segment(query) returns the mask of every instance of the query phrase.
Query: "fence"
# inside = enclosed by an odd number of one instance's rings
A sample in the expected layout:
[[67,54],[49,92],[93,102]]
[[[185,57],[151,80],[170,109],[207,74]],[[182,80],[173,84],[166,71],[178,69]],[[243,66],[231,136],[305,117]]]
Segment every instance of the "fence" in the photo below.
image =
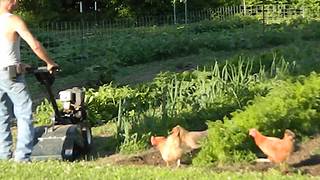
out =
[[282,4],[284,5],[267,5],[243,6],[221,7],[213,10],[212,13],[213,17],[216,18],[223,19],[236,15],[253,16],[257,16],[260,20],[264,20],[267,23],[272,23],[278,21],[280,21],[287,18],[291,18],[299,16],[304,16],[304,9],[295,7],[296,6]]
[[[239,5],[241,6],[220,7],[215,9],[209,9],[196,11],[192,11],[188,12],[187,18],[188,18],[187,22],[190,23],[213,19],[223,19],[238,15],[257,16],[262,18],[263,14],[265,15],[265,20],[281,20],[284,18],[290,18],[298,16],[304,16],[304,8],[297,8],[292,5],[265,5],[245,6]],[[134,18],[126,18],[111,20],[106,20],[102,19],[91,22],[60,22],[58,23],[54,22],[50,22],[38,25],[32,28],[49,31],[52,30],[69,30],[80,29],[82,25],[85,30],[86,30],[98,27],[103,29],[108,28],[121,28],[142,27],[167,25],[171,25],[175,24],[174,17],[173,15],[163,15],[159,16],[146,16]],[[185,23],[185,17],[184,13],[179,13],[181,14],[177,14],[176,21],[177,24],[181,24]]]
[[[70,62],[91,58],[94,58],[98,55],[92,54],[86,54],[86,50],[90,44],[94,41],[105,39],[116,31],[123,31],[138,27],[143,31],[143,27],[162,26],[175,24],[174,17],[173,15],[169,15],[165,16],[150,16],[134,18],[107,20],[100,19],[100,20],[90,22],[86,21],[74,22],[48,22],[31,27],[32,30],[43,44],[54,59],[59,59]],[[218,19],[223,20],[235,16],[255,16],[266,23],[271,23],[298,16],[304,16],[304,9],[299,8],[289,5],[259,5],[257,6],[241,6],[223,7],[198,11],[188,12],[188,23],[193,23],[205,20]],[[36,59],[30,49],[26,44],[22,44],[22,56],[26,59]],[[186,23],[184,13],[176,15],[177,23],[180,24]],[[103,47],[96,48],[96,51],[104,51]]]

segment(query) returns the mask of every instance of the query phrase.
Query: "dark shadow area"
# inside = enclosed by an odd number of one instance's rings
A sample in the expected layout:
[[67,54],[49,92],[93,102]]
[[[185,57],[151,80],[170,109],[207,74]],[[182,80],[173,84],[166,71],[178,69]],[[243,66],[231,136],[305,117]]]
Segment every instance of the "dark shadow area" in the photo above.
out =
[[116,146],[117,140],[113,137],[115,136],[94,136],[93,138],[93,142],[89,153],[83,157],[83,159],[91,161],[91,160],[95,160],[99,158],[103,158],[111,155],[116,153]]
[[311,156],[310,157],[310,158],[303,160],[298,163],[292,165],[293,167],[298,168],[302,167],[303,166],[311,166],[320,164],[320,155],[313,155]]

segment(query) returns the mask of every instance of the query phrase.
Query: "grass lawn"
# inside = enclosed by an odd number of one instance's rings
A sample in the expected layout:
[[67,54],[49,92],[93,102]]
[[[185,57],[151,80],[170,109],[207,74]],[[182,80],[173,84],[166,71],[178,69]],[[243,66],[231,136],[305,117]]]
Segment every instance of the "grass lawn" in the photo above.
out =
[[230,172],[226,171],[220,172],[215,172],[207,168],[200,168],[192,167],[175,169],[177,168],[167,168],[144,166],[115,166],[107,164],[100,164],[98,165],[93,162],[80,162],[74,163],[54,161],[50,161],[46,162],[35,162],[31,164],[18,164],[11,162],[10,163],[4,162],[0,162],[0,179],[31,179],[35,180],[40,179],[96,179],[140,179],[138,180],[147,179],[229,179],[237,179],[253,180],[262,179],[271,180],[290,179],[294,180],[305,179],[314,179],[311,177],[298,174],[287,175],[283,174],[276,170],[270,170],[267,172],[245,172],[241,171],[237,172]]

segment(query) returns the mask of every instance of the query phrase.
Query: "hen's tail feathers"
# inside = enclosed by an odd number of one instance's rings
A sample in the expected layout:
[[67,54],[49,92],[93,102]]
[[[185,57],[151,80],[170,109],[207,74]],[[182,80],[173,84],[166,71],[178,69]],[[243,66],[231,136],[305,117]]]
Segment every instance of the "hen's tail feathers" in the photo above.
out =
[[193,139],[197,141],[208,136],[208,130],[204,131],[190,131],[189,133],[192,138]]
[[287,134],[287,135],[292,137],[295,138],[295,132],[294,134],[291,130],[287,129],[285,130],[285,134]]

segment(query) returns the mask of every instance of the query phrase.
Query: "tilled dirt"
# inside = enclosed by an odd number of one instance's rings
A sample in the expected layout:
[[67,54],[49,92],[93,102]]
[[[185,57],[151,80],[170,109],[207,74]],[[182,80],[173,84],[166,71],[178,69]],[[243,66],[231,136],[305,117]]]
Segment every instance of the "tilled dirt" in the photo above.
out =
[[[257,162],[238,164],[230,166],[228,165],[218,166],[212,167],[213,170],[218,172],[225,171],[237,171],[241,170],[246,171],[266,171],[272,168],[278,169],[285,174],[289,174],[298,172],[305,174],[309,174],[315,176],[320,176],[320,154],[316,154],[320,149],[320,136],[317,136],[304,143],[297,145],[296,150],[292,155],[287,162],[286,166],[277,165],[277,164]],[[142,165],[159,166],[166,167],[165,163],[162,159],[160,153],[156,149],[152,148],[148,150],[140,153],[130,155],[112,154],[96,159],[96,163],[106,164],[129,165]],[[192,166],[189,154],[182,159],[182,163],[181,168],[185,167]]]
[[303,172],[313,175],[320,175],[320,154],[316,154],[318,153],[316,152],[320,150],[320,135],[319,135],[306,142],[299,145],[297,149],[289,159],[288,164],[294,168],[301,170]]

